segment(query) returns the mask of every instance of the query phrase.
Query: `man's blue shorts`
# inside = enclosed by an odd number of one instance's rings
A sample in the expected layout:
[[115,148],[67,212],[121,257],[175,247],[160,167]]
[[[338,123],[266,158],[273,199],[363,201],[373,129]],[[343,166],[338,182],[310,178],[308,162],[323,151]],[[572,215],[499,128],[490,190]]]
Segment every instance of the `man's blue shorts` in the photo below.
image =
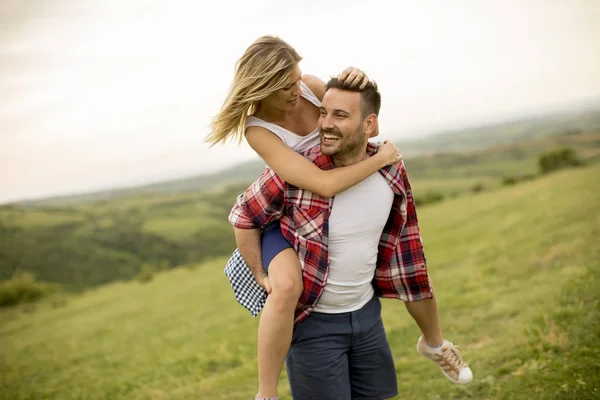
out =
[[291,346],[286,359],[287,372],[293,398],[304,400],[335,400],[362,399],[379,400],[391,398],[398,394],[396,372],[393,358],[381,318],[381,302],[375,295],[367,304],[357,311],[338,314],[326,314],[314,312],[295,326]]
[[282,251],[287,248],[291,248],[292,246],[286,238],[282,234],[279,220],[277,220],[263,228],[261,235],[262,259],[263,268],[267,274],[269,265],[273,258]]

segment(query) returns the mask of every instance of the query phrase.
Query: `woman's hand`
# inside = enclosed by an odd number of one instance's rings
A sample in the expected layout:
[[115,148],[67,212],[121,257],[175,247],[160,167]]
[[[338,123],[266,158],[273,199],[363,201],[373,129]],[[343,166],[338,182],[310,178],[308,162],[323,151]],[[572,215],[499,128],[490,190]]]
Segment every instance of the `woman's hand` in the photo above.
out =
[[337,76],[337,79],[346,85],[350,87],[357,87],[362,90],[367,84],[369,80],[368,76],[362,71],[357,68],[353,67],[348,67],[342,72]]
[[261,280],[260,278],[257,282],[262,288],[266,290],[267,294],[271,294],[271,287],[268,275],[265,274],[262,278]]
[[384,140],[380,145],[378,149],[377,156],[382,158],[385,166],[392,165],[402,161],[403,157],[399,152],[396,146],[390,141]]

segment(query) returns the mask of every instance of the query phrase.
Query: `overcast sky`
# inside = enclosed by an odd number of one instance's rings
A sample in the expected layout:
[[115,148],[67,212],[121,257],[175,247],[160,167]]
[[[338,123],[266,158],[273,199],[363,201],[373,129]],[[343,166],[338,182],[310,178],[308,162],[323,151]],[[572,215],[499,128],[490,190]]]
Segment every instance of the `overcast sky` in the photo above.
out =
[[279,1],[270,1],[76,0],[0,0],[0,203],[21,199],[142,183],[215,170],[255,156],[247,146],[220,146],[209,150],[203,142],[212,116],[219,110],[233,75],[234,64],[249,44],[263,34],[277,34],[303,54],[302,70],[325,80],[351,64],[362,69],[379,83],[383,98],[380,121],[383,138],[406,139],[444,128],[498,119],[600,98],[600,0],[549,0]]

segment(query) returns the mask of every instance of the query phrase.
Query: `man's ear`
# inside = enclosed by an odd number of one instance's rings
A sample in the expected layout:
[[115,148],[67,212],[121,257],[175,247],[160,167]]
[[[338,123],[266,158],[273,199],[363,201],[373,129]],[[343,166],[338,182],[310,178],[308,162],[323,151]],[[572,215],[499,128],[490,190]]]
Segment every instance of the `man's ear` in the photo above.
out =
[[365,134],[368,134],[369,138],[372,138],[378,136],[379,132],[378,118],[376,114],[371,114],[365,118],[364,123],[364,130]]
[[375,129],[370,135],[369,137],[372,138],[377,137],[379,134],[379,129],[378,118],[376,118]]

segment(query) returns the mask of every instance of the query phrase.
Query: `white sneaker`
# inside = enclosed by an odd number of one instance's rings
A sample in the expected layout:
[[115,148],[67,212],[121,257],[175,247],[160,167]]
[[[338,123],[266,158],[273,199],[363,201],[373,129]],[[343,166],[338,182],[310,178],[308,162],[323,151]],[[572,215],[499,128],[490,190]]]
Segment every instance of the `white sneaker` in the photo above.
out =
[[436,352],[429,347],[423,337],[422,335],[417,342],[417,350],[421,355],[435,363],[439,366],[445,376],[454,383],[461,384],[467,384],[471,382],[473,378],[472,371],[463,360],[455,346],[450,342],[444,341],[441,352]]

